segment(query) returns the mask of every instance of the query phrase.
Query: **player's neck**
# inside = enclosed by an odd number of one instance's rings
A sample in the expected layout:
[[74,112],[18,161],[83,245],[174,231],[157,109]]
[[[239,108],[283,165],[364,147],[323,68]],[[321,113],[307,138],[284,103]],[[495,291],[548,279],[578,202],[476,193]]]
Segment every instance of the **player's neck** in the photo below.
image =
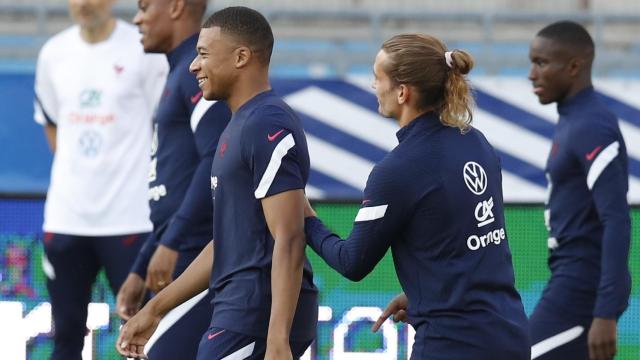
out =
[[418,117],[422,114],[426,112],[424,111],[419,111],[413,107],[411,106],[403,106],[399,115],[397,118],[398,123],[401,128],[407,125]]
[[195,22],[188,24],[185,23],[183,26],[173,26],[173,34],[170,46],[168,52],[172,51],[178,47],[186,40],[192,36],[200,31],[200,22]]
[[260,93],[270,90],[271,86],[268,79],[268,75],[264,74],[257,76],[245,77],[243,80],[237,81],[233,89],[232,94],[226,101],[231,111],[234,113],[244,104]]
[[586,77],[582,78],[573,85],[565,98],[565,100],[573,98],[574,96],[586,88],[587,88],[592,86],[591,78],[589,77]]
[[88,43],[93,44],[98,43],[104,41],[110,37],[114,30],[116,25],[116,19],[112,17],[99,26],[93,27],[80,27],[80,34],[82,39]]

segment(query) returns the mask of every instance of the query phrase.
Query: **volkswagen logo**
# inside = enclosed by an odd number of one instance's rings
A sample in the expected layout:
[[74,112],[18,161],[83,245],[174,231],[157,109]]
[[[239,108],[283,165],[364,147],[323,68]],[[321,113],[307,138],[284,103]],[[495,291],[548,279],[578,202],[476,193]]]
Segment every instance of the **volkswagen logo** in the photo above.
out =
[[470,161],[465,164],[463,170],[463,174],[465,183],[470,191],[476,195],[480,195],[484,193],[486,189],[487,185],[487,177],[485,172],[483,168],[477,162]]

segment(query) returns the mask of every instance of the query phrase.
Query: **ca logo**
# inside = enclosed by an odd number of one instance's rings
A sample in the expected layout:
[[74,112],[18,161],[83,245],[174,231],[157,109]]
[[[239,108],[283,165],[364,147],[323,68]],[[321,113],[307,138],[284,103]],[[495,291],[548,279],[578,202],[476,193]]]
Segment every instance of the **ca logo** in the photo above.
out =
[[476,195],[480,195],[484,193],[486,189],[487,185],[487,178],[486,174],[484,170],[478,163],[470,161],[465,164],[463,170],[463,174],[465,183],[470,191]]

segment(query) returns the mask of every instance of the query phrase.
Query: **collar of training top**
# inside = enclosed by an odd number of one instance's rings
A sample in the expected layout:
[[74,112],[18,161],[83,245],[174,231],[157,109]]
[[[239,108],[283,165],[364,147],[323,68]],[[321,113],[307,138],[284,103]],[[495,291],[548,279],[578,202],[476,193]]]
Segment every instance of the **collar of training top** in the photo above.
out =
[[[174,69],[182,59],[186,56],[193,56],[191,54],[195,48],[198,40],[199,33],[196,33],[186,39],[175,48],[167,53],[167,58],[171,69]],[[190,63],[193,59],[189,59]]]
[[588,86],[577,93],[572,97],[562,102],[559,102],[557,106],[557,110],[560,115],[566,115],[574,109],[574,108],[584,106],[585,101],[593,97],[595,93],[593,86]]
[[439,114],[433,111],[422,114],[413,120],[408,124],[397,131],[396,135],[400,143],[407,138],[411,134],[417,131],[420,132],[426,132],[428,133],[435,129],[443,126],[439,118]]

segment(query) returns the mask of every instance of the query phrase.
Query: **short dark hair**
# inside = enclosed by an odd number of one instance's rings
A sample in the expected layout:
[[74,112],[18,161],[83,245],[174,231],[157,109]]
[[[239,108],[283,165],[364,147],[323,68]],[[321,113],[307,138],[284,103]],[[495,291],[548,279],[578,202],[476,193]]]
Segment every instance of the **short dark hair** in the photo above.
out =
[[538,32],[536,36],[547,38],[564,46],[583,51],[592,58],[593,58],[595,46],[592,38],[585,28],[581,25],[572,21],[565,20],[553,23],[547,26]]
[[273,48],[274,39],[271,27],[265,17],[257,11],[244,6],[235,6],[222,9],[212,14],[203,24],[202,28],[220,27],[222,31],[239,39],[255,53],[260,61],[264,64],[269,64]]

